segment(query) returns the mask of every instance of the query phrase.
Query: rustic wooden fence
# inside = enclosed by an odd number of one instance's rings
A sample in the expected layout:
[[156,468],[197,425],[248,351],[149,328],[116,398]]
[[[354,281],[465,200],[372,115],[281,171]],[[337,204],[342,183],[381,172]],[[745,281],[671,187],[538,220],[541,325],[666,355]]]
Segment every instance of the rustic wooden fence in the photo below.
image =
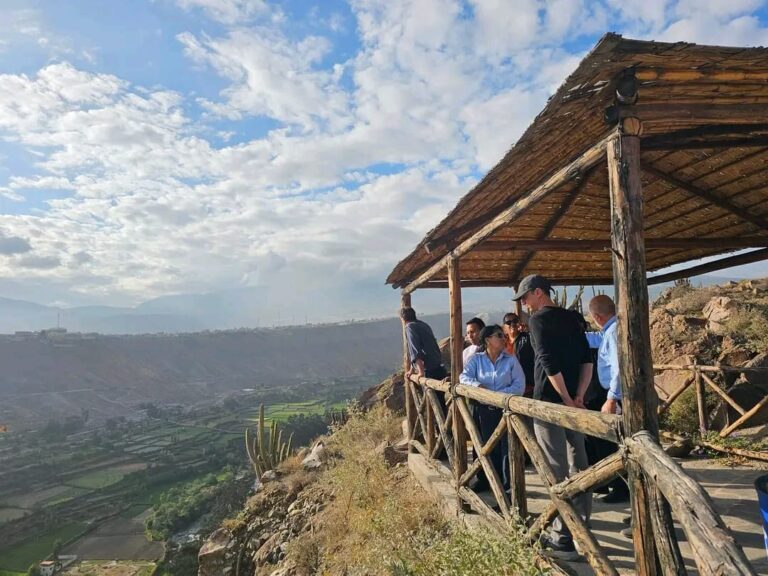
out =
[[[647,485],[652,487],[649,497],[634,503],[647,511],[652,525],[641,528],[652,532],[658,554],[660,574],[687,574],[668,511],[677,519],[695,553],[693,558],[701,575],[729,574],[751,575],[755,573],[730,532],[714,510],[708,495],[662,449],[649,431],[641,431],[627,438],[621,417],[488,391],[480,388],[413,376],[406,383],[409,446],[432,462],[443,453],[451,470],[460,506],[481,516],[490,524],[503,531],[508,521],[528,519],[525,479],[525,456],[526,452],[547,487],[551,503],[533,522],[526,522],[528,536],[533,542],[558,513],[570,529],[577,544],[597,575],[618,575],[617,568],[571,503],[572,498],[605,482],[630,465],[640,469]],[[619,451],[559,483],[533,434],[532,418],[616,443]],[[499,425],[484,444],[470,411],[468,400],[504,410]],[[506,492],[489,456],[492,450],[505,435],[508,443],[510,490]],[[470,488],[470,481],[482,469],[487,477],[496,505],[490,506]],[[468,442],[478,457],[468,464]],[[634,538],[633,544],[637,551],[640,539]]]
[[718,374],[723,377],[728,373],[750,374],[763,373],[768,373],[768,368],[743,368],[718,365],[714,366],[700,365],[694,362],[693,364],[684,365],[660,364],[654,365],[654,371],[667,371],[671,370],[688,372],[689,376],[659,404],[658,411],[659,416],[665,411],[693,384],[695,389],[700,433],[703,435],[711,429],[710,420],[707,413],[705,394],[707,388],[717,395],[740,415],[734,422],[726,423],[719,433],[720,438],[726,438],[733,432],[744,425],[768,403],[768,395],[764,396],[759,402],[749,409],[745,409],[714,381],[712,376]]

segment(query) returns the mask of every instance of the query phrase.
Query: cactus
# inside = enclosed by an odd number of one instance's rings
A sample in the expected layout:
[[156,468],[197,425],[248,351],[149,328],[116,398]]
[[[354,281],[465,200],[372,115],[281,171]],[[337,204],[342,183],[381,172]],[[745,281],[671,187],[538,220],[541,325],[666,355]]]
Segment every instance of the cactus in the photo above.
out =
[[247,454],[256,474],[260,476],[266,471],[274,468],[291,454],[293,434],[289,435],[287,443],[282,440],[283,431],[278,429],[276,420],[272,421],[269,431],[269,440],[265,442],[265,435],[264,430],[265,426],[264,405],[262,404],[259,410],[258,424],[255,437],[250,433],[249,429],[245,429],[245,441]]

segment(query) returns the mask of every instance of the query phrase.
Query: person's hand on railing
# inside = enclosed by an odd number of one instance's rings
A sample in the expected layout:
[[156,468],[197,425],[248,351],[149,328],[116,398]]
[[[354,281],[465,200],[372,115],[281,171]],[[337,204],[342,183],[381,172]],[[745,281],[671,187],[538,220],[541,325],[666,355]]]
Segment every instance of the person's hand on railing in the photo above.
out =
[[583,396],[577,396],[573,399],[574,407],[582,409],[586,409],[584,398]]

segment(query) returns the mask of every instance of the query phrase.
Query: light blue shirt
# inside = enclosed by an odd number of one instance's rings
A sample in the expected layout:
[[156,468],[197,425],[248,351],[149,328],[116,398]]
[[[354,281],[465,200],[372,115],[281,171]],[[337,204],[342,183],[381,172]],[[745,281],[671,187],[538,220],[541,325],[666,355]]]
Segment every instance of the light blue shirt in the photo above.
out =
[[501,351],[494,364],[486,353],[479,351],[472,355],[460,376],[460,383],[507,394],[522,395],[525,387],[525,377],[524,372],[519,362],[516,358],[505,351]]
[[615,316],[608,320],[601,330],[603,337],[598,350],[598,376],[601,386],[608,391],[607,398],[620,401],[622,397],[618,356],[617,329],[616,318]]

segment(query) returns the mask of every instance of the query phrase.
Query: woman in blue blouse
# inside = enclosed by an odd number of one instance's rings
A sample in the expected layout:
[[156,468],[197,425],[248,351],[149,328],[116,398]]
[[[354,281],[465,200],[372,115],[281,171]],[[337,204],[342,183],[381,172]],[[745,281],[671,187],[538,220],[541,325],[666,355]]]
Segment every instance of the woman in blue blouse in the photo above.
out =
[[[480,343],[477,351],[469,360],[460,377],[460,383],[507,394],[522,395],[525,388],[525,375],[519,361],[505,350],[506,341],[501,326],[491,325],[484,328],[480,334]],[[473,415],[484,443],[488,440],[504,415],[502,409],[474,402]],[[490,454],[490,460],[503,482],[505,490],[509,488],[506,436],[505,434]],[[478,475],[478,482],[474,488],[477,492],[489,489],[488,482],[482,470]]]

